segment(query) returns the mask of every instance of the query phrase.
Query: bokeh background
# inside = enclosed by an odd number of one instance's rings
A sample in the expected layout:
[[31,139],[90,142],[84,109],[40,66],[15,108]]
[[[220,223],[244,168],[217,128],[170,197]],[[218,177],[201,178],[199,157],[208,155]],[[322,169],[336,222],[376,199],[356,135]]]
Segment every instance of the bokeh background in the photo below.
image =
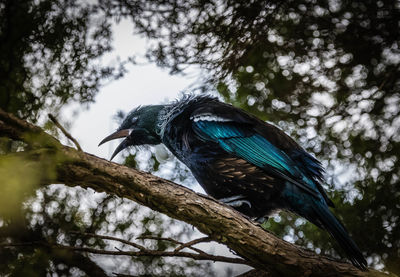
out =
[[[342,1],[338,0],[272,1],[210,1],[206,0],[172,1],[140,0],[136,1],[16,0],[1,0],[0,5],[0,108],[41,126],[67,144],[72,145],[48,119],[47,114],[52,112],[79,142],[85,151],[108,159],[117,142],[97,147],[99,141],[116,129],[124,115],[138,105],[166,103],[180,97],[184,93],[212,94],[282,128],[322,162],[326,169],[326,190],[336,206],[335,213],[343,222],[365,255],[371,267],[400,274],[400,161],[400,1]],[[142,234],[170,237],[184,241],[202,236],[196,229],[127,200],[77,187],[73,188],[58,184],[42,188],[35,180],[39,169],[24,170],[24,160],[9,158],[9,154],[24,150],[27,145],[5,138],[0,138],[0,243],[24,243],[41,240],[102,249],[124,248],[121,244],[80,236],[73,232],[87,232],[133,239]],[[79,254],[69,255],[45,247],[0,247],[0,274],[11,276],[35,276],[54,275],[93,276],[120,274],[162,276],[233,276],[249,269],[245,266],[195,261],[179,258],[127,258]],[[327,233],[292,214],[281,212],[262,225],[285,240],[337,258],[345,256]],[[131,149],[117,156],[116,161],[174,181],[198,191],[202,190],[186,168],[160,146],[140,149]],[[226,255],[234,255],[221,244],[201,244],[206,251]],[[162,241],[146,242],[146,246],[156,249],[168,249],[172,246]]]

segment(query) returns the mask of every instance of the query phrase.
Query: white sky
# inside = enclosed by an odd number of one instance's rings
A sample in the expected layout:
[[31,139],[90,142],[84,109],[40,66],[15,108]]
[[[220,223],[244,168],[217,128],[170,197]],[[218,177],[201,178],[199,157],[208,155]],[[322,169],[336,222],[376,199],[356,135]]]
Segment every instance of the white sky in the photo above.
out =
[[[107,158],[111,156],[112,151],[116,146],[118,142],[110,143],[97,147],[99,142],[117,128],[117,126],[112,117],[120,110],[127,112],[139,105],[156,104],[173,100],[177,98],[180,92],[184,91],[190,85],[196,81],[196,75],[195,70],[191,70],[190,76],[172,76],[168,74],[167,70],[163,70],[152,64],[145,65],[128,65],[128,71],[123,78],[111,82],[102,88],[95,99],[95,103],[90,104],[88,110],[84,110],[79,106],[75,105],[71,105],[64,110],[63,115],[67,119],[73,116],[73,111],[79,110],[78,116],[72,120],[73,125],[70,130],[72,135],[78,140],[85,152],[91,153],[100,157]],[[132,35],[133,31],[132,26],[128,21],[121,21],[121,23],[115,27],[114,38],[114,49],[113,58],[117,55],[123,60],[132,55],[141,55],[145,53],[145,40],[137,36]],[[118,161],[118,157],[114,160]]]
[[[200,73],[200,69],[191,69],[188,75],[182,76],[173,76],[169,75],[167,70],[163,70],[152,64],[132,66],[128,66],[128,72],[121,79],[111,82],[100,90],[95,99],[95,103],[90,104],[88,109],[84,109],[78,104],[69,105],[62,111],[62,117],[69,120],[73,124],[69,130],[72,136],[77,139],[84,151],[109,160],[109,158],[120,141],[113,141],[98,147],[99,142],[105,137],[113,132],[118,127],[113,117],[119,109],[127,112],[139,105],[157,104],[170,101],[175,99],[199,78]],[[111,56],[115,57],[117,54],[123,60],[132,55],[137,55],[144,54],[146,44],[145,40],[137,36],[132,35],[133,31],[132,26],[128,21],[121,21],[121,23],[114,27],[114,52]],[[246,266],[219,263],[213,263],[214,268],[219,276],[225,275],[227,268],[232,268],[235,275],[246,271],[250,268]],[[200,247],[204,250],[208,248],[214,249],[216,254],[230,256],[232,255],[227,248],[212,242],[208,247],[204,245]],[[119,155],[112,161],[121,162],[121,156]],[[200,190],[200,187],[195,187],[196,192]]]

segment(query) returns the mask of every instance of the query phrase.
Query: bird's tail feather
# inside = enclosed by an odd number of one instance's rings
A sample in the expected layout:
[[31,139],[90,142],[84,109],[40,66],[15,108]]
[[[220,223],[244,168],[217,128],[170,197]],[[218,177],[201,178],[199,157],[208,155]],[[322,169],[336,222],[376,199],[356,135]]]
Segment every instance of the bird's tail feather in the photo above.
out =
[[346,253],[353,264],[357,267],[363,270],[367,269],[367,263],[364,257],[358,247],[355,243],[350,237],[347,231],[340,221],[332,214],[327,205],[321,204],[323,203],[314,202],[313,209],[320,224],[334,237]]

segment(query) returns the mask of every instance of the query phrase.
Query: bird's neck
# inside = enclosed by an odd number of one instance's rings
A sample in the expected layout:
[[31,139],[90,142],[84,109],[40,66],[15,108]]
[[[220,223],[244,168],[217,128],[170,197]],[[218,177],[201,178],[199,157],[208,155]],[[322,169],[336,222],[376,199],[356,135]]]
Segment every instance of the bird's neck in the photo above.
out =
[[161,139],[163,138],[167,125],[172,121],[185,110],[186,106],[186,102],[182,101],[179,101],[175,103],[170,105],[165,105],[163,109],[159,112],[158,117],[158,123],[156,129]]

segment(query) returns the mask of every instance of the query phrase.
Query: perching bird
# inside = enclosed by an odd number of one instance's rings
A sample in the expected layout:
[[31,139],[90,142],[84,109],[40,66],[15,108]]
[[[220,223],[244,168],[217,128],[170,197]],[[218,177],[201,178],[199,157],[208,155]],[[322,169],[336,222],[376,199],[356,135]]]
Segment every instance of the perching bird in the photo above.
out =
[[112,155],[111,159],[122,150],[129,146],[163,144],[181,161],[188,166],[199,183],[208,194],[233,207],[247,216],[258,219],[265,218],[274,211],[284,209],[300,215],[319,227],[328,231],[338,242],[354,265],[362,269],[366,269],[367,263],[358,247],[350,237],[344,227],[328,208],[334,205],[328,198],[322,186],[324,170],[320,162],[310,155],[292,139],[277,127],[262,121],[242,110],[208,96],[187,96],[174,103],[166,105],[155,105],[138,107],[128,114],[117,131],[103,140],[100,144],[118,138],[126,137]]

